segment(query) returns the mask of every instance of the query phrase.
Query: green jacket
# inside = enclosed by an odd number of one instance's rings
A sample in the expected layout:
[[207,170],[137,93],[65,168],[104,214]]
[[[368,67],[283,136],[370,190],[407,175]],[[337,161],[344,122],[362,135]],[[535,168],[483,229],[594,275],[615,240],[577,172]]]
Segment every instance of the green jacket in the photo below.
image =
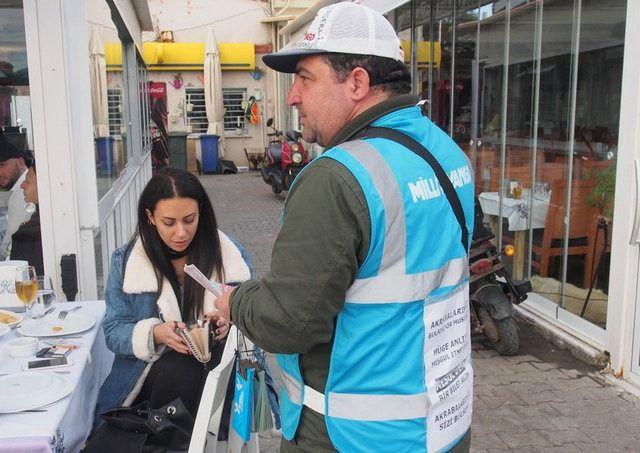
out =
[[[354,280],[360,265],[366,257],[370,240],[370,223],[368,207],[362,190],[355,178],[343,165],[331,159],[318,159],[307,166],[296,181],[286,200],[281,230],[274,245],[270,271],[262,280],[244,282],[234,291],[231,302],[231,318],[240,330],[257,345],[269,352],[286,354],[299,353],[303,377],[306,384],[320,392],[324,392],[327,377],[336,317],[343,307],[346,293]],[[323,416],[305,407],[294,442],[283,441],[282,451],[333,451],[326,429]],[[411,94],[389,99],[364,112],[349,123],[337,134],[329,148],[347,140],[364,126],[392,111],[415,105],[419,99]]]

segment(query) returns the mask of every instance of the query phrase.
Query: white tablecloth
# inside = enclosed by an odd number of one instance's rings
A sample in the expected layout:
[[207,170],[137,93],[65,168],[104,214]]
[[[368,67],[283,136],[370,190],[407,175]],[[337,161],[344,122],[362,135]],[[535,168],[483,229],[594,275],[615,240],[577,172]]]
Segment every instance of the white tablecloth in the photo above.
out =
[[[529,190],[524,190],[521,199],[507,198],[503,196],[502,203],[502,217],[508,219],[508,229],[511,231],[519,231],[528,229],[530,217],[534,229],[544,228],[549,204],[549,198],[536,195],[534,196],[532,210],[530,206]],[[484,215],[499,216],[500,200],[498,192],[483,192],[478,196]]]
[[[106,348],[101,324],[105,313],[105,305],[103,301],[57,303],[55,312],[47,316],[57,316],[57,311],[79,305],[83,307],[76,312],[95,317],[96,323],[92,329],[81,334],[81,338],[68,340],[83,345],[68,356],[73,359],[73,366],[68,368],[71,372],[68,376],[74,387],[74,391],[68,396],[47,408],[47,412],[40,412],[9,414],[0,414],[0,452],[37,451],[57,451],[74,452],[79,451],[91,430],[96,400],[100,386],[110,371],[114,355]],[[25,363],[34,358],[14,359],[6,353],[8,341],[20,335],[13,329],[11,333],[0,338],[0,373],[18,371]]]

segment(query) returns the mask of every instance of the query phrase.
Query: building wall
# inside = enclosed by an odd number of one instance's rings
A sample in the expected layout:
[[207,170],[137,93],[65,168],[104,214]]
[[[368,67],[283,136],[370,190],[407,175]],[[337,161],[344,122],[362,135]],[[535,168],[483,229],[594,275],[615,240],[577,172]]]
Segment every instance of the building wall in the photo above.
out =
[[[206,42],[208,27],[213,27],[217,42],[252,42],[257,45],[272,43],[271,25],[261,23],[260,20],[266,16],[265,3],[248,0],[204,0],[176,1],[149,0],[149,6],[154,26],[158,31],[173,31],[174,42]],[[261,115],[261,123],[255,126],[248,123],[243,131],[226,131],[225,136],[225,158],[232,160],[238,165],[248,165],[244,152],[245,147],[251,152],[258,152],[263,149],[266,140],[264,124],[267,118],[274,115],[275,89],[274,73],[262,63],[261,54],[256,53],[256,68],[262,72],[261,80],[255,80],[249,71],[222,71],[222,88],[247,88],[247,96],[261,94],[262,99],[258,102]],[[182,72],[183,86],[176,90],[171,84],[177,71],[154,71],[149,73],[149,80],[167,83],[167,98],[169,118],[169,131],[187,131],[185,89],[191,87],[202,88],[204,80],[202,71],[194,71]],[[144,33],[144,41],[153,41],[156,36],[152,33]]]

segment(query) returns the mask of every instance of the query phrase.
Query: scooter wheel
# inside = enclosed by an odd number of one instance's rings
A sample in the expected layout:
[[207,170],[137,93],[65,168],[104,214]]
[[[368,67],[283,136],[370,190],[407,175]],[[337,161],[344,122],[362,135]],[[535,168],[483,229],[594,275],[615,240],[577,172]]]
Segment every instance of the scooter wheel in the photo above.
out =
[[272,192],[277,195],[281,193],[283,189],[281,185],[274,181],[271,186]]
[[515,355],[518,351],[519,347],[519,338],[517,325],[514,318],[508,317],[504,319],[498,320],[493,319],[484,307],[480,307],[478,310],[479,321],[483,328],[484,333],[493,348],[502,355],[509,356]]

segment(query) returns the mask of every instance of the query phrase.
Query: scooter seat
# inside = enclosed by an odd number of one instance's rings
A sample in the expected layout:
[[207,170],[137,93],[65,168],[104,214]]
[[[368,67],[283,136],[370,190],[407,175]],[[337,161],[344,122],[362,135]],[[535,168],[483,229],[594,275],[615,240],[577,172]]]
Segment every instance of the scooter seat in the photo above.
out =
[[269,153],[274,163],[279,163],[281,160],[283,147],[281,143],[274,143],[269,146]]

